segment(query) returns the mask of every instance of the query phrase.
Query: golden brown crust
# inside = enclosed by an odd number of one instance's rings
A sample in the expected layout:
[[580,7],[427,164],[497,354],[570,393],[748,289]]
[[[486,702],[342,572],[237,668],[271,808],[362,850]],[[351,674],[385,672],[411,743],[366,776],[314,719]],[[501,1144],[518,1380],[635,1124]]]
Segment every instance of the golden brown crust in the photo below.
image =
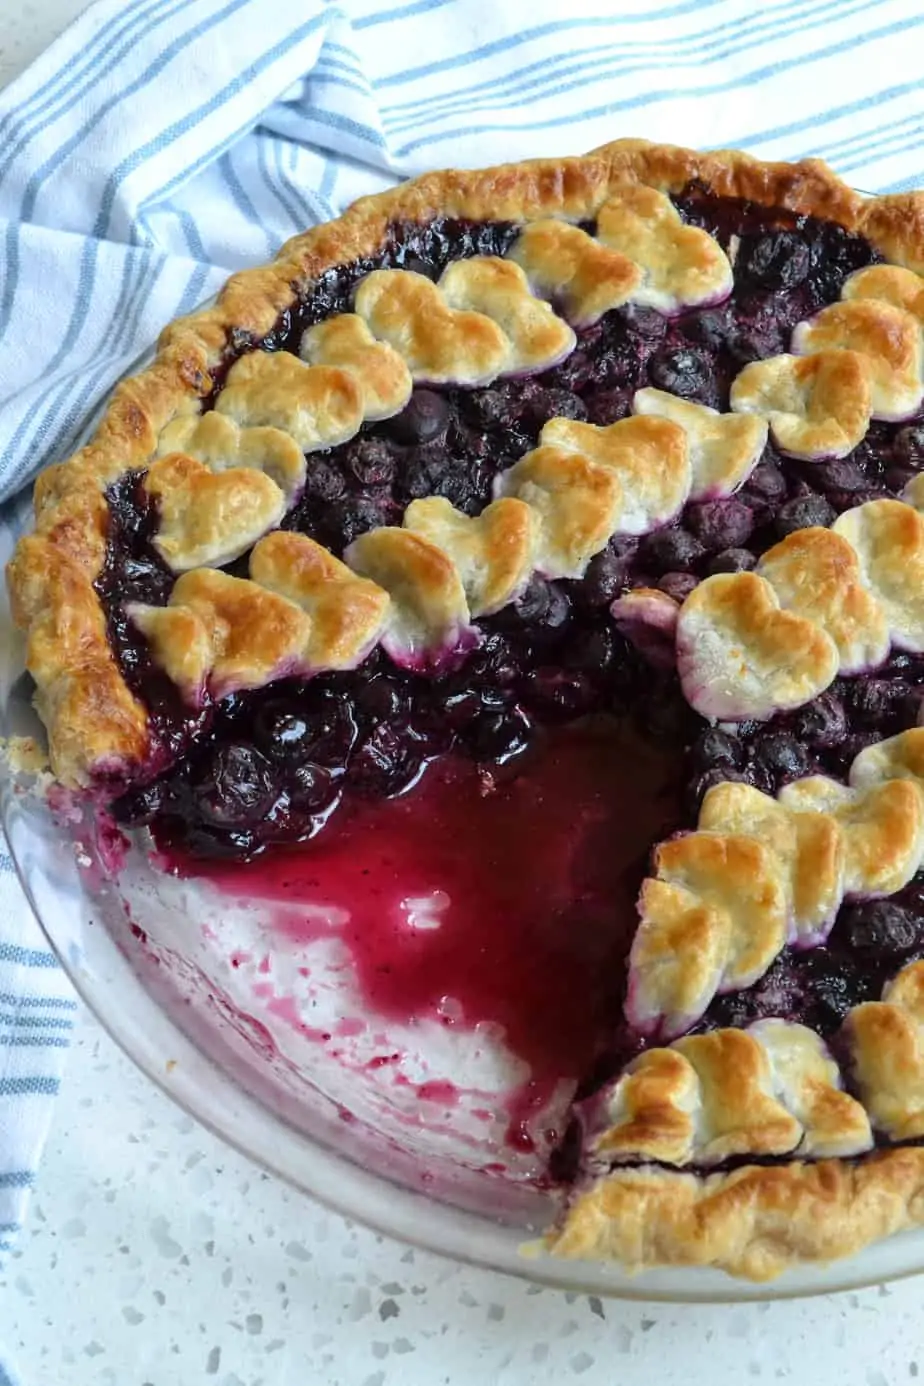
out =
[[757,1281],[767,1281],[800,1263],[826,1262],[853,1254],[873,1241],[924,1223],[924,1149],[908,1147],[873,1154],[857,1161],[831,1159],[766,1166],[747,1165],[731,1172],[702,1176],[648,1168],[616,1170],[573,1199],[560,1225],[548,1234],[547,1245],[553,1254],[572,1259],[616,1260],[632,1273],[660,1265],[713,1267]]
[[[733,150],[704,153],[637,140],[620,140],[577,158],[535,160],[483,170],[449,170],[427,174],[386,193],[358,200],[342,217],[289,240],[272,264],[232,275],[213,307],[170,323],[160,336],[156,360],[147,370],[117,386],[92,440],[67,462],[48,469],[37,481],[35,502],[38,527],[49,504],[57,510],[57,528],[47,543],[53,547],[82,522],[75,517],[98,505],[99,491],[127,470],[144,467],[154,453],[161,430],[181,413],[194,411],[211,390],[232,328],[260,339],[272,329],[280,313],[326,269],[376,252],[394,221],[426,222],[440,215],[479,219],[509,219],[528,223],[555,216],[575,221],[593,216],[609,197],[630,184],[672,193],[695,181],[712,192],[826,218],[867,236],[893,262],[924,270],[924,195],[907,193],[869,201],[850,189],[820,160],[808,159],[795,164],[767,163]],[[47,669],[32,668],[46,710],[52,763],[59,778],[70,784],[86,783],[99,760],[131,761],[144,755],[145,731],[138,728],[138,709],[113,666],[107,683],[117,690],[113,715],[92,731],[86,722],[64,726],[71,704],[53,691]],[[7,572],[14,610],[21,621],[25,605],[18,589],[43,585],[43,566],[30,572],[38,556],[33,548],[19,552]],[[101,566],[105,546],[98,528],[90,527],[90,541],[75,559],[92,584]],[[128,732],[122,714],[131,703],[136,707]],[[71,534],[71,549],[83,547]]]

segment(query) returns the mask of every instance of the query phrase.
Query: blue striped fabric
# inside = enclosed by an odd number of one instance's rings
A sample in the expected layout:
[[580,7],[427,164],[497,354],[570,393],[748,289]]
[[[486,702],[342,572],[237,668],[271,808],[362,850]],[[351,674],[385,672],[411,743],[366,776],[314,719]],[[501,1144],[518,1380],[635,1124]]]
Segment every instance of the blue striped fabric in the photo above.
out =
[[[611,0],[530,0],[529,6],[492,0],[302,0],[99,0],[25,75],[0,95],[0,501],[1,558],[29,516],[26,484],[38,467],[66,456],[76,445],[88,413],[164,323],[214,291],[231,270],[266,259],[293,233],[342,209],[352,199],[441,162],[473,166],[506,158],[580,151],[619,134],[706,146],[739,145],[770,158],[822,153],[860,188],[901,189],[924,181],[919,50],[924,37],[924,11],[916,0],[771,0],[758,8],[742,0],[622,0],[617,12]],[[8,856],[0,857],[0,1260],[21,1221],[73,1021],[74,1003],[16,892]]]

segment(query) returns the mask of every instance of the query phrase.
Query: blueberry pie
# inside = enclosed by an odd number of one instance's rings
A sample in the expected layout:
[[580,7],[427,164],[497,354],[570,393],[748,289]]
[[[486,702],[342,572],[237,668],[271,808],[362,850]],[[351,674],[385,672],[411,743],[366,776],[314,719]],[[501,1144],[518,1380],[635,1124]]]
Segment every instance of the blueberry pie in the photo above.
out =
[[569,1124],[548,1135],[548,1178],[562,1189],[562,1212],[546,1241],[558,1256],[715,1266],[760,1280],[796,1262],[834,1258],[924,1219],[924,324],[924,204],[919,193],[864,199],[814,159],[790,166],[622,140],[584,157],[423,176],[291,241],[271,266],[233,276],[214,307],[166,328],[153,366],[118,387],[90,444],[37,479],[35,531],[20,542],[7,574],[58,782],[189,870],[265,870],[278,859],[369,875],[377,851],[411,896],[423,857],[444,893],[427,964],[390,950],[376,984],[400,988],[413,968],[420,1006],[453,991],[446,969],[469,949],[492,960],[457,1021],[495,1020],[532,1065],[573,1081]]

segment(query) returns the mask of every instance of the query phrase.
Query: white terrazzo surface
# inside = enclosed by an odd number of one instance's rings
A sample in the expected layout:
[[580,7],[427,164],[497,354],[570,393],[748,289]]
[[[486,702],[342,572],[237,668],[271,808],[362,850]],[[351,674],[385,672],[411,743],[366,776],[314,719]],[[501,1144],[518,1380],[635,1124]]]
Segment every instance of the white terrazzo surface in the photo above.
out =
[[[825,1386],[896,1386],[918,1378],[924,1353],[924,1280],[825,1299],[741,1307],[647,1307],[561,1294],[448,1263],[379,1238],[313,1206],[227,1150],[155,1091],[87,1018],[79,1034],[27,1227],[0,1283],[0,1344],[14,1354],[25,1386],[323,1386],[541,1386],[579,1381],[589,1386],[740,1386],[747,1381],[788,1381]],[[84,5],[84,0],[3,0],[0,4],[0,84],[12,78]]]

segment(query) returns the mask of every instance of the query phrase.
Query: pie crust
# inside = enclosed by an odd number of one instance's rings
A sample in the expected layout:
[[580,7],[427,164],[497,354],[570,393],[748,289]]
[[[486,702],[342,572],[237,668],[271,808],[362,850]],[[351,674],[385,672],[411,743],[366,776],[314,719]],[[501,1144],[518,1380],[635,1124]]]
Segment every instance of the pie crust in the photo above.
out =
[[[152,366],[117,387],[92,441],[35,483],[35,532],[21,541],[7,571],[15,620],[28,634],[28,659],[58,781],[80,788],[143,763],[149,744],[148,714],[118,672],[95,583],[106,557],[107,487],[132,470],[161,511],[157,547],[177,577],[167,606],[131,609],[156,662],[190,705],[290,673],[353,668],[378,641],[400,664],[420,669],[474,640],[473,622],[516,598],[532,575],[578,577],[613,534],[649,534],[692,500],[729,496],[756,466],[769,431],[782,451],[803,460],[842,458],[862,440],[872,420],[910,418],[922,405],[924,194],[862,198],[816,159],[789,165],[623,139],[582,157],[424,175],[290,241],[271,265],[233,275],[213,307],[165,328]],[[924,1135],[924,963],[903,968],[879,1000],[853,1008],[836,1058],[810,1029],[781,1020],[681,1037],[719,987],[744,987],[760,976],[786,941],[819,942],[845,894],[890,894],[919,867],[924,849],[924,728],[858,754],[847,786],[817,776],[794,781],[775,799],[732,782],[707,793],[697,831],[662,843],[643,891],[626,1008],[640,1030],[661,1038],[599,1095],[588,1118],[590,1164],[547,1244],[558,1256],[615,1258],[632,1270],[658,1264],[713,1265],[761,1280],[796,1262],[829,1259],[924,1219],[924,1150],[872,1144]],[[308,537],[275,528],[305,484],[305,454],[351,439],[363,423],[399,414],[417,382],[474,385],[548,369],[570,353],[578,329],[625,303],[667,314],[720,301],[732,284],[731,260],[708,233],[684,223],[668,197],[695,182],[708,191],[827,220],[863,236],[890,260],[849,278],[840,300],[795,329],[788,351],[742,368],[726,415],[649,387],[636,393],[631,417],[605,427],[557,417],[499,480],[495,500],[474,519],[437,496],[413,501],[399,526],[373,529],[353,541],[340,561]],[[803,528],[762,556],[756,571],[708,577],[683,600],[637,588],[614,604],[614,619],[639,645],[678,670],[686,700],[707,719],[759,719],[821,693],[838,674],[877,668],[892,650],[924,650],[924,496],[914,481],[899,500],[862,501],[828,528]],[[200,413],[223,369],[230,336],[259,341],[324,271],[378,252],[394,222],[425,223],[439,216],[520,224],[510,253],[453,262],[436,283],[409,270],[373,269],[356,290],[353,309],[307,329],[298,354],[249,349],[228,368],[213,411]],[[216,571],[249,551],[249,577]],[[852,1066],[853,1096],[843,1086],[845,1054]]]

